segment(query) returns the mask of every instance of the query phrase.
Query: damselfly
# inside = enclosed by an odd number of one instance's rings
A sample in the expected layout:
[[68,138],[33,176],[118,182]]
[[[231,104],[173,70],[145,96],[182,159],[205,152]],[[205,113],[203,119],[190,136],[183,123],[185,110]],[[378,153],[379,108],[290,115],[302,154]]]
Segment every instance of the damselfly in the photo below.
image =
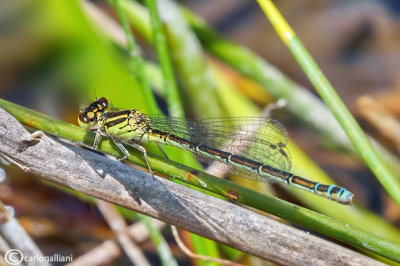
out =
[[[129,154],[122,142],[129,144],[143,152],[149,171],[152,173],[147,157],[146,149],[139,143],[150,142],[172,146],[189,151],[199,156],[216,162],[230,168],[230,171],[243,177],[263,182],[279,182],[311,192],[315,194],[343,204],[351,204],[353,194],[344,188],[334,185],[327,185],[305,179],[290,173],[291,162],[290,155],[287,149],[287,133],[283,126],[277,121],[263,118],[215,118],[196,120],[184,120],[178,118],[144,114],[137,110],[107,110],[108,102],[106,98],[100,98],[81,111],[78,120],[79,124],[84,127],[98,126],[94,143],[90,148],[97,149],[98,144],[101,134],[109,136],[116,145],[120,148],[124,155],[121,159],[125,159]],[[250,127],[246,129],[246,124],[260,124],[259,128],[256,133]],[[242,131],[236,131],[231,127],[240,124]],[[236,140],[233,145],[225,145],[232,137]]]

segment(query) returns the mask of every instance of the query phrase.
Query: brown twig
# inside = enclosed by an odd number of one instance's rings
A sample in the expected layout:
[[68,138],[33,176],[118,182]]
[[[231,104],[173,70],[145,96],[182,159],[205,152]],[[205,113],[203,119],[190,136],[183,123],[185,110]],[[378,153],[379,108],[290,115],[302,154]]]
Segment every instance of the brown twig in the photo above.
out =
[[178,232],[177,228],[175,226],[171,226],[171,229],[175,240],[180,249],[188,256],[192,258],[197,259],[208,261],[213,261],[219,263],[223,265],[236,266],[242,266],[244,265],[229,260],[221,259],[213,257],[197,254],[192,252],[184,243],[181,239]]
[[[122,250],[118,244],[118,239],[111,239],[113,240],[108,240],[79,257],[75,259],[72,263],[68,264],[68,266],[95,265],[108,265],[122,254]],[[142,222],[138,222],[128,227],[127,230],[134,241],[139,244],[147,240],[149,236],[146,226]],[[153,225],[158,229],[163,228],[166,224],[156,219],[152,219]]]
[[145,256],[139,247],[128,234],[127,225],[125,221],[119,213],[117,212],[112,204],[96,199],[96,203],[100,211],[111,228],[116,234],[119,242],[126,254],[134,265],[141,265],[145,266],[150,265]]
[[[43,257],[42,253],[38,247],[15,218],[9,214],[7,210],[4,207],[3,203],[0,200],[0,236],[6,243],[10,248],[17,249],[25,256],[32,257]],[[38,265],[38,262],[33,262],[27,261],[27,265]]]

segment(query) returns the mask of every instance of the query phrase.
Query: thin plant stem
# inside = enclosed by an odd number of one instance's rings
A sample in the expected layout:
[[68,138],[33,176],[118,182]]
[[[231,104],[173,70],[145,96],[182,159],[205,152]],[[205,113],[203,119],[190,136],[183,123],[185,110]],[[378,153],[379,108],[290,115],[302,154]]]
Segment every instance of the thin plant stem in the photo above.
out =
[[168,50],[167,38],[163,29],[162,23],[159,16],[157,8],[157,4],[155,0],[146,0],[146,4],[150,15],[153,43],[155,47],[158,57],[160,66],[163,74],[165,87],[165,94],[169,112],[171,116],[183,118],[184,115],[181,98],[175,80],[174,73],[170,56]]
[[322,72],[307,50],[279,12],[271,0],[257,0],[271,22],[273,26],[284,43],[292,53],[315,88],[334,115],[344,130],[361,157],[382,184],[393,199],[400,205],[400,183],[387,168],[372,146],[368,139],[358,124],[336,92],[331,84]]
[[153,244],[155,247],[160,257],[162,264],[162,265],[173,266],[177,266],[178,264],[171,252],[165,239],[158,228],[153,224],[153,219],[145,215],[144,215],[137,213],[137,215],[141,221],[145,224],[148,231]]
[[[153,40],[153,44],[156,50],[159,59],[159,63],[163,74],[165,87],[164,90],[169,113],[172,116],[183,118],[184,114],[183,105],[175,80],[173,68],[170,54],[170,50],[168,46],[166,32],[160,19],[159,13],[157,8],[157,4],[155,0],[146,0],[146,3],[150,16]],[[196,246],[207,247],[212,251],[208,254],[214,255],[217,254],[216,245],[206,244],[205,242],[213,243],[211,241],[204,238],[200,238],[192,237],[193,241],[199,244]],[[190,165],[197,165],[197,163],[193,158],[193,157],[186,154],[180,154],[178,159],[175,155],[174,159],[187,162]],[[204,262],[200,262],[201,266]]]
[[138,78],[148,106],[150,111],[153,113],[158,113],[160,112],[146,76],[144,73],[144,62],[140,54],[138,47],[136,46],[134,37],[131,32],[129,24],[123,11],[120,4],[120,0],[113,0],[113,2],[125,34],[127,42],[127,46],[129,54],[132,59],[134,70]]

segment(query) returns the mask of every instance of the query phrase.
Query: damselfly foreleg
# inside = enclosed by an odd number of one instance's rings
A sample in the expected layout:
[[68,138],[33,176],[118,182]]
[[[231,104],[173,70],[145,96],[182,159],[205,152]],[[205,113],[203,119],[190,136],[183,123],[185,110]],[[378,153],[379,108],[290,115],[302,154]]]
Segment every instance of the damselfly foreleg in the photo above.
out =
[[78,143],[80,145],[90,149],[97,150],[99,141],[101,134],[101,130],[99,129],[97,129],[94,142],[93,145],[89,145],[85,143],[83,141],[79,141],[75,142]]

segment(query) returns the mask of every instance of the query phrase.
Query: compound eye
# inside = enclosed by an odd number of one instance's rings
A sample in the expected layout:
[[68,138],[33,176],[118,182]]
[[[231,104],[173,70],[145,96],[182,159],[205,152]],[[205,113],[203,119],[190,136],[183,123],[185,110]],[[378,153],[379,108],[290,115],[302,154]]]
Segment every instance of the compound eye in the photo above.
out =
[[88,124],[90,122],[88,118],[85,113],[80,113],[78,119],[79,117],[79,121],[85,124]]
[[98,100],[99,103],[104,109],[108,107],[108,100],[105,98],[103,97]]

